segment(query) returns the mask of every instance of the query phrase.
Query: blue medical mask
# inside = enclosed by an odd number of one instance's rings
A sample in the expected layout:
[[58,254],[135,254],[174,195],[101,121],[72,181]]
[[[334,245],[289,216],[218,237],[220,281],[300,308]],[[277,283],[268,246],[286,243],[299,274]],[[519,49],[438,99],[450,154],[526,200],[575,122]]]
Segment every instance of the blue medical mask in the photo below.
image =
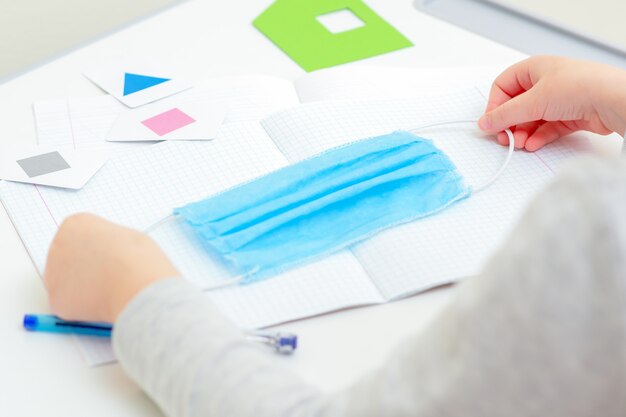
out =
[[195,202],[175,210],[174,214],[183,218],[208,245],[237,273],[245,277],[244,284],[265,278],[302,263],[331,254],[363,240],[384,229],[431,215],[470,195],[471,191],[449,158],[430,141],[403,131],[398,131],[391,134],[370,138],[332,149],[201,201]]

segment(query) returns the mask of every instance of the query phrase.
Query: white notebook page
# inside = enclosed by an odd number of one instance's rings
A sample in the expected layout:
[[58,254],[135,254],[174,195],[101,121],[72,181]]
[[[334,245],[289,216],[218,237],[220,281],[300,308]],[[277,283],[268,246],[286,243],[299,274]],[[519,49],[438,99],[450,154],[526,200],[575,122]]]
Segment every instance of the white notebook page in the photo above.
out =
[[76,150],[74,149],[101,151],[113,154],[117,152],[124,152],[142,146],[147,146],[147,143],[124,143],[114,144],[105,141],[106,136],[120,113],[128,109],[112,96],[98,96],[85,98],[70,98],[38,101],[33,104],[33,111],[35,118],[37,133],[37,141],[39,145],[52,146],[62,149]]
[[[559,162],[575,154],[570,142],[562,141],[534,154],[522,151],[515,152],[510,165],[500,179],[489,188],[435,215],[385,231],[354,247],[353,251],[386,299],[397,298],[476,274],[484,263],[506,236],[533,195],[553,177]],[[400,128],[410,128],[440,121],[477,120],[485,106],[484,94],[477,89],[470,89],[453,94],[428,98],[387,100],[370,102],[356,101],[321,102],[309,104],[275,114],[266,119],[262,123],[274,141],[292,163],[329,148],[366,137],[388,133]],[[505,159],[507,149],[494,143],[493,138],[484,137],[472,123],[445,126],[420,130],[417,134],[432,139],[455,163],[468,182],[474,185],[484,184],[498,169]]]
[[[257,123],[232,123],[223,127],[219,138],[209,142],[167,142],[112,159],[82,190],[76,191],[4,182],[0,187],[2,198],[39,270],[43,271],[47,249],[58,226],[67,216],[79,212],[94,213],[116,223],[143,230],[169,215],[174,208],[208,196],[286,165],[286,160]],[[268,282],[254,285],[254,289],[238,291],[231,289],[217,291],[211,295],[234,321],[243,327],[260,327],[352,305],[378,302],[383,300],[350,252],[346,252],[289,272]],[[178,220],[163,224],[151,233],[186,278],[206,287],[223,282],[230,275],[217,263],[211,262],[203,248]],[[265,304],[253,301],[254,297],[273,302]],[[266,312],[266,308],[279,310],[280,314]]]
[[[80,193],[20,184],[4,183],[0,184],[0,195],[38,268],[42,270],[48,246],[60,221],[69,214],[80,211],[90,211],[117,222],[142,229],[168,214],[173,207],[205,196],[341,143],[423,123],[462,118],[478,117],[484,105],[480,94],[474,90],[446,97],[359,102],[346,101],[312,104],[281,113],[264,121],[265,131],[254,122],[225,124],[218,138],[212,142],[184,142],[159,144],[113,159]],[[444,261],[455,267],[448,270],[439,269],[443,258],[441,247],[448,250],[451,240],[438,236],[442,230],[456,230],[446,225],[446,218],[459,206],[409,226],[430,222],[430,227],[408,233],[402,230],[409,225],[386,232],[354,249],[358,260],[347,251],[254,285],[230,288],[209,294],[216,304],[236,322],[245,327],[259,327],[350,306],[377,303],[471,274],[472,268],[479,266],[478,255],[467,249],[456,262]],[[467,142],[469,126],[460,126],[458,130],[449,128],[432,131],[432,138],[446,138],[449,145],[436,141],[457,163],[470,182],[489,176],[504,158],[505,149],[471,135],[472,146],[462,147],[463,141]],[[166,223],[152,234],[189,279],[203,283],[224,279],[226,273],[207,258],[177,223]],[[520,177],[516,207],[520,210],[536,188],[543,184],[545,173],[569,152],[553,152],[549,150],[527,159],[514,158],[524,171],[530,168],[542,175],[536,183]],[[497,222],[489,226],[485,223],[476,230],[466,230],[465,238],[457,241],[460,246],[486,254],[475,241],[495,246],[504,233]],[[88,340],[81,346],[95,364],[112,359],[100,342]],[[468,219],[493,212],[494,207],[490,202],[484,207],[458,209],[456,222],[467,227]],[[503,210],[503,218],[511,224],[517,217],[519,212]],[[412,236],[430,235],[429,242],[416,241]],[[434,254],[418,258],[414,255],[421,245],[421,253]],[[284,155],[269,138],[266,132],[270,133]],[[417,258],[429,261],[415,263]]]

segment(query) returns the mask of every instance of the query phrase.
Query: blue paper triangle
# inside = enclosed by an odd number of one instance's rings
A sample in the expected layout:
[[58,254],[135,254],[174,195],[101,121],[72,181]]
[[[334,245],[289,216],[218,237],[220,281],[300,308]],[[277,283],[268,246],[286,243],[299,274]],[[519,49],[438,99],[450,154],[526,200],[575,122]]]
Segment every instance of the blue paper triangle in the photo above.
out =
[[161,78],[129,73],[125,73],[124,84],[124,90],[123,94],[124,96],[146,89],[170,80],[171,79],[165,78]]

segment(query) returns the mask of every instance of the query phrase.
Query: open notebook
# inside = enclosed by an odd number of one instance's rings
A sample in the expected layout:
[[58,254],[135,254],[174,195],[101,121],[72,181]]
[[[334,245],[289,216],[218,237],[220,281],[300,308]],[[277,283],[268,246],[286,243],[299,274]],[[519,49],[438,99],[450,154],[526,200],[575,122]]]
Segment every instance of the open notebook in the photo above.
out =
[[[251,119],[226,122],[215,141],[166,142],[137,149],[127,149],[113,158],[80,192],[7,182],[0,183],[0,196],[37,268],[43,270],[48,246],[61,221],[73,213],[86,211],[98,214],[112,221],[142,230],[170,214],[173,208],[210,195],[329,148],[361,138],[442,121],[476,119],[485,107],[485,92],[476,87],[451,94],[380,100],[356,100],[320,101],[273,113],[259,122]],[[552,145],[537,153],[516,152],[507,171],[493,186],[437,215],[388,230],[352,248],[261,282],[209,292],[207,296],[228,316],[242,327],[257,328],[352,306],[382,303],[478,273],[482,264],[504,238],[533,194],[552,178],[560,163],[575,153],[578,142],[573,140]],[[479,184],[491,176],[504,160],[506,149],[481,136],[472,125],[451,125],[417,131],[420,135],[430,138],[450,156],[470,183]],[[187,228],[180,221],[170,221],[150,233],[187,278],[202,285],[218,283],[228,278],[227,272],[204,251]],[[91,363],[104,362],[112,357],[107,346],[92,341],[83,346]],[[44,131],[39,123],[40,137],[54,137],[55,128]]]

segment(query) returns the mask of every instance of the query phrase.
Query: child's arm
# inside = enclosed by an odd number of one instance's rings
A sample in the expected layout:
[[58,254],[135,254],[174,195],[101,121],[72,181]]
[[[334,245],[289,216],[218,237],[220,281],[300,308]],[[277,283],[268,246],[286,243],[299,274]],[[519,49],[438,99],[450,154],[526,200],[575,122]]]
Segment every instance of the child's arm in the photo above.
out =
[[501,144],[508,145],[508,137],[502,132],[505,128],[514,127],[515,147],[533,151],[561,137],[579,130],[586,130],[601,134],[607,134],[613,132],[624,135],[626,131],[626,71],[606,65],[557,57],[544,57],[540,56],[528,59],[512,66],[497,78],[492,87],[486,113],[478,124],[484,130],[491,133],[499,133],[498,139]]
[[113,323],[126,304],[139,292],[151,283],[161,279],[180,275],[155,242],[145,234],[111,223],[91,214],[77,214],[65,220],[62,224],[49,249],[44,278],[52,310],[58,315],[66,319],[97,321]]
[[[78,217],[62,226],[52,246],[45,277],[54,310],[67,318],[90,320],[115,320],[114,345],[122,367],[170,417],[220,416],[237,417],[421,416],[514,417],[541,415],[554,417],[626,415],[626,271],[626,222],[622,213],[626,203],[626,166],[614,161],[595,161],[572,169],[533,203],[507,243],[497,252],[481,275],[462,284],[446,309],[420,334],[403,343],[379,370],[365,377],[346,390],[331,394],[315,389],[281,366],[275,355],[244,340],[240,332],[213,307],[202,292],[180,279],[158,279],[175,273],[163,254],[147,237],[89,216]],[[339,360],[331,357],[319,357],[319,361]]]

